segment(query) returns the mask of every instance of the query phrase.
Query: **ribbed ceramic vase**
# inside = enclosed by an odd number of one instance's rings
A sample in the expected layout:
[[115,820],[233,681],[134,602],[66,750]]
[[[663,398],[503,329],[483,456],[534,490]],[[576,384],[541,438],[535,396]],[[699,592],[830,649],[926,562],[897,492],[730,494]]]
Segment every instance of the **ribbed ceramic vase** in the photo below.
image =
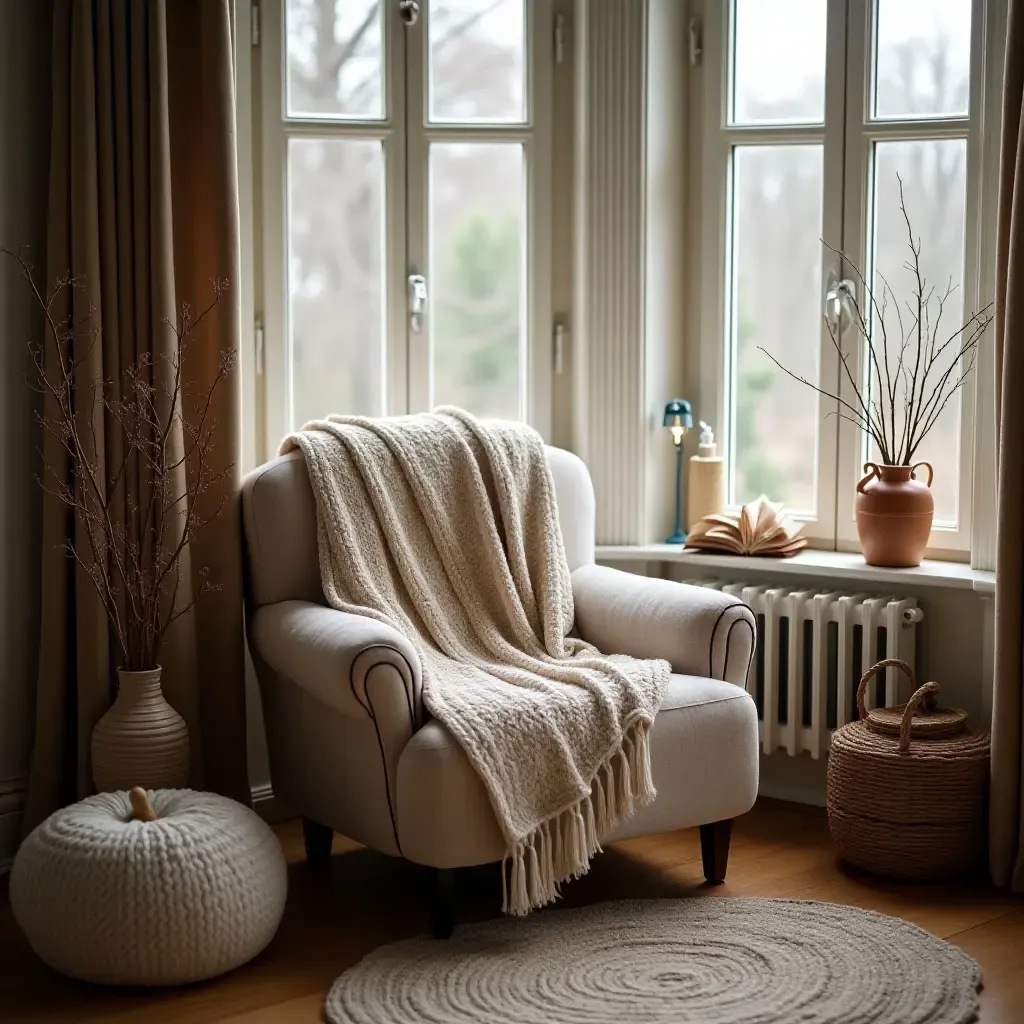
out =
[[97,724],[92,734],[91,749],[93,780],[97,790],[103,792],[129,789],[136,785],[147,789],[186,788],[189,780],[189,736],[186,721],[166,702],[161,689],[161,668],[147,671],[118,671],[119,687],[115,702]]
[[[928,544],[934,512],[934,503],[931,487],[934,472],[930,464],[924,462],[911,466],[865,464],[865,477],[858,483],[855,507],[856,522],[863,554],[867,564],[884,567],[914,567],[920,565]],[[923,468],[927,470],[927,483],[916,478],[915,472]]]

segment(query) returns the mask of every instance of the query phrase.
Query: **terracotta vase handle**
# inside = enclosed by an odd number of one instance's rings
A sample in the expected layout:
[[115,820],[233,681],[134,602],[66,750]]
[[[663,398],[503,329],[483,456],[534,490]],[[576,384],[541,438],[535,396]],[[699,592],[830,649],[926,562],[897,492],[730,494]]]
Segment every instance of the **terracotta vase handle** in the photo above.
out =
[[858,493],[865,493],[865,487],[873,479],[880,476],[879,467],[873,463],[869,462],[864,464],[863,471],[866,475],[858,482],[856,489]]
[[926,467],[928,471],[927,487],[931,488],[934,475],[933,467],[930,463],[922,461],[912,466],[911,473],[916,480],[916,470],[920,467]]

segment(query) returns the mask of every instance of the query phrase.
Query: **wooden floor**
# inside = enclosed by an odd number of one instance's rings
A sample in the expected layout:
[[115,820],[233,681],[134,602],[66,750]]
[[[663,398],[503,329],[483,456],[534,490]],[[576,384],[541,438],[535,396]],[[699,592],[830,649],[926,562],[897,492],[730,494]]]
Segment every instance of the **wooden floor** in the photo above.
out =
[[[333,979],[374,947],[425,930],[423,869],[336,841],[331,868],[319,874],[304,863],[299,823],[289,822],[276,827],[290,863],[290,894],[285,918],[272,945],[249,965],[216,981],[172,991],[110,990],[73,982],[48,971],[34,957],[13,922],[4,882],[0,884],[0,1021],[135,1022],[190,1024],[227,1020],[235,1024],[295,1024],[320,1020],[322,1000]],[[706,894],[803,898],[852,904],[903,917],[960,946],[980,962],[984,977],[981,1024],[1024,1024],[1024,903],[981,882],[950,887],[891,884],[843,871],[835,863],[822,811],[762,800],[735,828],[727,882],[714,890],[703,885],[697,829],[618,844],[596,859],[588,876],[566,887],[563,906],[624,897],[688,897]],[[478,869],[460,879],[460,913],[463,921],[496,914],[500,880],[494,869]]]

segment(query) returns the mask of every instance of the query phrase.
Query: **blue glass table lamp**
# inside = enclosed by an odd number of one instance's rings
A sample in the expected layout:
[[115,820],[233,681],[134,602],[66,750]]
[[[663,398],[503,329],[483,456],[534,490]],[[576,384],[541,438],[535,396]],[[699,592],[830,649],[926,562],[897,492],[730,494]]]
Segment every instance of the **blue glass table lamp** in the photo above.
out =
[[665,406],[663,425],[671,430],[676,452],[676,486],[675,509],[675,528],[673,534],[666,539],[666,543],[684,544],[688,536],[682,527],[684,453],[682,440],[684,435],[693,424],[691,403],[681,399],[674,399]]

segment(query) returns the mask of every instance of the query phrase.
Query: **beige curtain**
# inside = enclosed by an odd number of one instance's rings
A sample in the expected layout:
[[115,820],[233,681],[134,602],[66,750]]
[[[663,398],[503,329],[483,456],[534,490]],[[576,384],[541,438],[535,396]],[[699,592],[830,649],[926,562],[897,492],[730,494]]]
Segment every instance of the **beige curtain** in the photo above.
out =
[[999,432],[995,665],[990,830],[990,863],[995,882],[1024,892],[1024,442],[1024,255],[1024,4],[1024,0],[1010,0],[1003,103],[997,263],[996,328],[997,399]]
[[[55,0],[53,48],[53,102],[47,274],[50,283],[69,271],[83,280],[95,305],[94,322],[103,333],[78,370],[79,385],[101,378],[117,383],[122,367],[148,352],[158,357],[172,342],[162,317],[173,317],[183,301],[200,308],[211,298],[211,279],[229,279],[235,284],[192,349],[184,376],[202,387],[216,372],[224,351],[238,348],[238,235],[230,0]],[[82,529],[55,498],[44,497],[41,647],[34,738],[25,825],[29,829],[53,809],[90,792],[89,736],[115,694],[116,649],[89,580],[59,550],[59,544]],[[188,722],[192,744],[192,785],[247,801],[240,541],[236,470],[200,500],[213,509],[226,496],[225,511],[189,546],[185,579],[195,593],[203,567],[221,590],[204,595],[197,611],[178,620],[162,651],[165,696]],[[240,424],[240,388],[237,370],[215,394],[217,437],[213,458],[225,466],[238,462]],[[116,465],[121,441],[108,416],[95,417],[97,449],[110,465]],[[51,467],[67,469],[56,441],[44,438],[44,458]],[[141,470],[136,466],[124,489],[129,494]],[[128,515],[128,498],[121,494],[119,515]]]

